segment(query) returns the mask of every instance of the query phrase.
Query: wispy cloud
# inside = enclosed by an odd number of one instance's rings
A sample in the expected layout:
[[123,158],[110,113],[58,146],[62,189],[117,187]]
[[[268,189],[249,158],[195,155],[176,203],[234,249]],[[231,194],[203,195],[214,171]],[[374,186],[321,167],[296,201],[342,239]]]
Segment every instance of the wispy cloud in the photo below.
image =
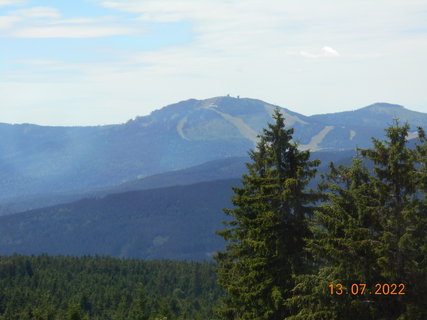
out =
[[312,59],[325,58],[331,58],[340,57],[341,55],[334,49],[330,47],[326,46],[324,46],[321,50],[321,52],[317,54],[304,51],[300,51],[300,55],[304,57]]
[[14,16],[0,16],[0,31],[10,29],[11,27],[17,23],[22,20],[22,18]]
[[[336,57],[340,55],[334,48],[352,41],[354,45],[360,43],[359,49],[351,53],[360,56],[368,56],[366,51],[372,52],[373,48],[367,49],[366,44],[374,46],[380,38],[382,42],[396,41],[395,35],[410,26],[424,26],[425,15],[419,15],[420,8],[425,7],[425,1],[415,0],[399,1],[379,0],[374,2],[366,1],[332,1],[320,2],[316,0],[303,0],[296,2],[277,0],[264,1],[260,0],[235,1],[219,0],[117,0],[115,1],[99,1],[100,5],[106,8],[136,15],[140,21],[151,22],[175,22],[184,21],[191,22],[196,37],[193,45],[203,49],[207,52],[225,53],[229,55],[240,56],[281,50],[281,54],[296,52],[308,58]],[[308,47],[322,48],[320,53],[303,50]],[[323,47],[324,43],[328,43],[329,47]]]
[[35,7],[26,9],[16,10],[8,12],[8,15],[0,16],[0,31],[8,30],[23,24],[35,23],[38,24],[40,23],[39,19],[53,19],[58,18],[61,16],[58,10],[54,8],[50,7]]
[[57,65],[63,63],[63,61],[54,60],[42,59],[26,59],[24,60],[15,60],[14,63],[29,65],[38,66],[52,66]]
[[82,18],[77,18],[61,19],[57,19],[49,21],[45,24],[50,25],[62,25],[67,24],[71,25],[80,24],[89,24],[106,23],[113,22],[118,20],[116,17],[112,16],[107,16],[109,17],[89,18],[86,17]]
[[59,18],[61,15],[57,9],[50,7],[33,7],[33,8],[17,10],[10,12],[10,15],[15,16],[19,16],[27,18]]
[[82,18],[78,17],[65,19],[61,19],[62,15],[58,9],[51,7],[32,7],[32,8],[10,11],[7,16],[0,16],[0,37],[23,38],[90,38],[114,36],[135,34],[140,32],[140,28],[129,26],[122,26],[116,21],[114,24],[114,17],[95,17],[97,18],[86,17]]
[[28,2],[24,0],[0,0],[0,7],[7,6],[16,6],[23,5]]
[[39,27],[25,28],[19,29],[9,34],[11,37],[22,38],[89,38],[102,37],[132,34],[137,32],[137,30],[131,28],[116,26],[69,26],[62,27]]

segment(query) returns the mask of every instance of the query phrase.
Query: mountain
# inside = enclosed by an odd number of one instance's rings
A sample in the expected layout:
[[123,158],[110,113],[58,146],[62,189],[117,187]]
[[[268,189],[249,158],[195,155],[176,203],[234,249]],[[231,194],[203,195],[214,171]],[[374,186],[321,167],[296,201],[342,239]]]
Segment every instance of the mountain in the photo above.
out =
[[[123,124],[115,125],[87,127],[47,127],[28,124],[16,125],[0,124],[0,201],[5,202],[14,198],[37,194],[68,193],[74,194],[121,184],[135,179],[196,166],[214,160],[248,156],[247,151],[255,146],[256,137],[271,119],[271,114],[276,106],[259,100],[243,98],[239,99],[226,96],[200,100],[191,99],[167,106],[144,117],[138,117]],[[382,137],[385,122],[390,123],[395,115],[389,105],[381,104],[381,107],[368,107],[352,112],[308,117],[281,107],[286,120],[287,125],[295,128],[294,138],[299,141],[302,149],[338,151],[370,146],[371,136]],[[398,114],[403,121],[410,119],[426,128],[427,125],[426,114],[414,112],[401,107]],[[379,121],[366,123],[358,118],[371,119],[374,112]]]
[[109,195],[103,198],[81,200],[76,202],[0,217],[0,251],[3,255],[12,253],[29,254],[47,253],[53,255],[61,254],[72,255],[98,254],[119,257],[134,257],[148,259],[164,258],[168,259],[201,260],[209,259],[214,251],[222,248],[224,244],[223,239],[215,234],[215,231],[223,228],[221,221],[227,218],[221,209],[230,207],[231,187],[239,185],[239,179],[229,179],[202,183]]
[[[45,127],[28,124],[16,125],[0,124],[0,170],[0,177],[3,182],[0,186],[0,198],[6,199],[26,194],[79,191],[119,184],[126,181],[159,173],[191,167],[212,160],[233,157],[246,156],[249,149],[253,147],[257,132],[265,126],[270,116],[268,110],[272,110],[274,106],[257,100],[224,97],[205,100],[187,100],[153,112],[149,116],[139,117],[124,124],[92,127]],[[235,115],[244,112],[249,125]],[[215,103],[222,108],[214,107]]]

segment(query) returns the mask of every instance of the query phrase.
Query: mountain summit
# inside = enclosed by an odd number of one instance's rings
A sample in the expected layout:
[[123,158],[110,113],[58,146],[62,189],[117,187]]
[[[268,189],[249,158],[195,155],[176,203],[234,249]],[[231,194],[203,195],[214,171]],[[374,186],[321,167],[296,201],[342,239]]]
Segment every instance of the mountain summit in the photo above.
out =
[[[177,133],[182,140],[191,141],[209,141],[221,139],[245,139],[251,141],[254,145],[257,140],[257,135],[270,119],[273,111],[277,106],[259,100],[244,98],[234,98],[227,96],[223,97],[217,97],[204,100],[199,100],[191,99],[167,106],[159,110],[152,112],[149,116],[136,118],[134,122],[147,128],[153,128],[160,125],[171,134]],[[298,123],[306,124],[305,116],[296,113],[286,109],[281,108],[288,121],[288,125],[292,125]]]
[[386,103],[384,102],[378,102],[373,104],[359,109],[360,110],[368,110],[372,112],[381,113],[391,113],[396,111],[397,110],[401,110],[405,109],[402,105]]

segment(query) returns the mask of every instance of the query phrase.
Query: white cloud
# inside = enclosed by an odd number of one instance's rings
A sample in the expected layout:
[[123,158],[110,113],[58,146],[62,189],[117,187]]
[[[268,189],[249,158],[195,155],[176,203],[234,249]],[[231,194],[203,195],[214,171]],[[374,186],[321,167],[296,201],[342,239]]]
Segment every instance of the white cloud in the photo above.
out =
[[41,66],[46,67],[64,64],[64,61],[55,60],[51,59],[20,59],[22,60],[17,60],[13,61],[14,63],[27,65],[34,66]]
[[323,56],[328,57],[339,57],[340,55],[336,50],[330,47],[325,46],[325,47],[322,48],[322,52]]
[[77,18],[61,19],[57,19],[50,21],[49,21],[45,24],[51,25],[70,24],[70,25],[79,24],[90,24],[101,23],[110,22],[118,19],[114,17],[108,17],[92,18],[88,18],[84,17],[86,18]]
[[312,53],[304,51],[300,51],[300,55],[306,58],[314,59],[323,58],[329,58],[340,57],[341,55],[334,49],[330,47],[326,46],[325,46],[321,49],[321,53],[317,54]]
[[[184,21],[191,22],[195,40],[187,47],[189,52],[225,54],[229,57],[263,56],[280,53],[284,56],[297,54],[312,59],[327,57],[332,58],[340,56],[335,46],[346,52],[347,57],[369,57],[383,55],[384,44],[394,41],[407,28],[425,27],[426,14],[423,15],[419,12],[425,12],[426,5],[420,0],[394,1],[387,0],[369,1],[332,1],[320,2],[316,0],[302,0],[297,2],[278,0],[247,0],[243,1],[213,0],[119,0],[115,1],[99,1],[100,5],[110,9],[137,15],[140,21],[157,22],[173,22]],[[318,53],[303,48],[322,48]],[[333,47],[322,47],[327,42]],[[351,41],[351,48],[346,48]]]
[[22,18],[13,16],[0,16],[0,31],[3,30],[10,29],[14,25],[20,21],[22,20]]
[[48,7],[34,7],[32,8],[10,11],[7,16],[0,16],[0,31],[4,31],[15,27],[20,24],[40,23],[36,21],[41,18],[53,19],[58,18],[61,16],[58,10],[54,8]]
[[16,16],[21,16],[27,18],[59,18],[61,15],[57,9],[56,8],[48,7],[35,7],[27,9],[17,10],[11,12],[11,15]]
[[122,35],[129,34],[134,34],[138,32],[136,29],[126,27],[116,26],[66,26],[62,27],[38,27],[22,28],[15,31],[10,34],[11,37],[22,38],[87,38],[102,37]]
[[22,0],[0,0],[0,7],[5,6],[17,6],[25,4],[28,1]]
[[28,38],[91,38],[135,34],[140,32],[140,28],[122,26],[118,24],[115,17],[78,18],[60,19],[62,15],[56,8],[48,7],[33,7],[25,9],[10,11],[8,16],[0,16],[0,36],[5,37]]
[[425,1],[421,0],[393,1],[388,0],[368,1],[332,1],[320,2],[316,0],[303,0],[296,2],[277,0],[252,0],[238,1],[216,0],[121,0],[116,1],[99,1],[102,6],[112,9],[139,15],[141,20],[166,22],[173,21],[193,21],[196,31],[201,33],[208,32],[224,32],[224,37],[238,29],[246,29],[252,34],[257,34],[256,30],[260,30],[259,35],[268,30],[276,35],[302,34],[303,32],[313,38],[318,35],[324,38],[332,35],[347,39],[356,33],[372,36],[398,30],[414,24],[425,25],[423,16],[413,17],[425,8]]

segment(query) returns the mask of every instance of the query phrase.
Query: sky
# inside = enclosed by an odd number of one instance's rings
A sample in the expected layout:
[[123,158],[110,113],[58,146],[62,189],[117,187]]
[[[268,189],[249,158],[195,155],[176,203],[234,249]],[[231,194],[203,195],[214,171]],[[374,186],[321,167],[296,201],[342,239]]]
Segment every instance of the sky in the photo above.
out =
[[260,99],[305,115],[353,110],[378,102],[397,103],[415,111],[427,112],[427,0],[143,0],[75,0],[71,1],[39,0],[0,0],[0,123],[33,123],[43,125],[97,125],[121,123],[167,105],[192,98],[201,99],[228,95]]

